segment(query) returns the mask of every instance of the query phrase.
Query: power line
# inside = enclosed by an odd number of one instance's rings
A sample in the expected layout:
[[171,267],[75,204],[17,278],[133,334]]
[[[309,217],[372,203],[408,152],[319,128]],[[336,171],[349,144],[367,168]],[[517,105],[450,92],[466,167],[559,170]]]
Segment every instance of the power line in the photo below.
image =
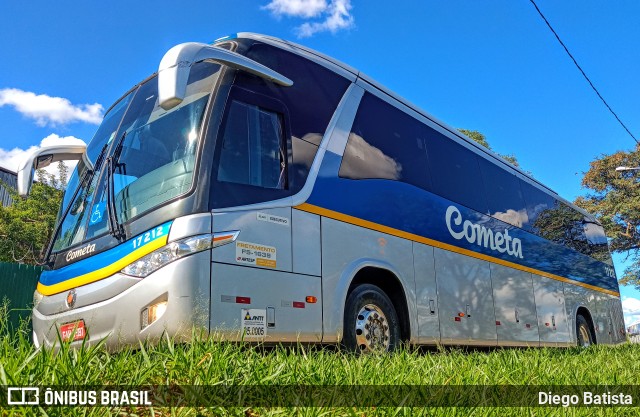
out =
[[529,0],[533,5],[541,17],[564,49],[575,65],[582,74],[587,81],[591,87],[607,108],[613,115],[620,124],[625,130],[634,140],[638,145],[640,143],[621,120],[618,116],[609,105],[580,66],[575,59],[546,18],[538,7],[534,0]]

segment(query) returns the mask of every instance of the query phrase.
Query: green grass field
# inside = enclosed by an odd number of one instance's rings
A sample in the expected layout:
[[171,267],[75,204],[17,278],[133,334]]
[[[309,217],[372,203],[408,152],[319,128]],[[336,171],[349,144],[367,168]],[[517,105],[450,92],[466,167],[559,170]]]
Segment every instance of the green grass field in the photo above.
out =
[[[16,331],[8,331],[5,319],[0,319],[0,385],[168,385],[268,385],[264,395],[279,395],[278,386],[304,385],[346,386],[361,385],[449,385],[453,386],[522,385],[630,385],[638,384],[640,345],[596,346],[586,349],[501,349],[489,351],[465,351],[457,349],[424,350],[407,348],[393,353],[359,357],[336,349],[304,346],[267,348],[216,341],[212,338],[199,338],[191,344],[176,345],[167,339],[156,346],[143,346],[110,354],[100,346],[71,351],[64,345],[58,353],[34,350],[26,326]],[[367,416],[460,415],[481,416],[524,415],[528,416],[565,415],[640,415],[638,408],[608,407],[591,408],[517,407],[502,408],[486,407],[433,408],[403,407],[294,407],[272,408],[249,406],[225,408],[162,407],[158,408],[54,407],[36,408],[18,407],[2,409],[2,415],[58,415],[89,416],[127,415],[192,416],[226,415],[250,417],[299,415],[304,416]],[[464,397],[464,386],[459,396]]]

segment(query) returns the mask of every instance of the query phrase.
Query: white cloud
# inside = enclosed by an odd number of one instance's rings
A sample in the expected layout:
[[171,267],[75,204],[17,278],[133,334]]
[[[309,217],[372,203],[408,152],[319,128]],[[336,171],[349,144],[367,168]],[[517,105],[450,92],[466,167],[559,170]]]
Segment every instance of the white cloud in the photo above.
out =
[[327,9],[327,4],[325,0],[272,0],[272,2],[262,8],[270,11],[277,16],[286,16],[308,18],[315,17]]
[[321,17],[324,20],[303,23],[295,29],[296,33],[299,37],[310,37],[317,33],[328,31],[332,33],[342,30],[350,28],[354,26],[354,19],[350,12],[352,8],[351,0],[329,0],[329,3],[325,0],[272,0],[269,4],[263,7],[279,17],[284,16],[308,19]]
[[[32,146],[27,149],[16,148],[9,150],[7,150],[0,148],[0,166],[11,171],[16,172],[22,160],[34,151],[43,146],[55,145],[59,140],[72,141],[77,141],[78,143],[85,144],[84,140],[71,136],[61,137],[56,134],[51,134],[42,140],[38,146]],[[44,169],[49,173],[58,176],[57,163],[54,163]],[[73,170],[77,163],[76,161],[65,161],[65,163],[69,168],[69,175]]]
[[74,105],[67,99],[59,97],[53,97],[43,94],[37,94],[13,88],[0,89],[0,107],[7,106],[11,106],[17,111],[25,116],[35,120],[39,126],[52,125],[52,126],[65,124],[79,121],[94,124],[99,124],[103,116],[103,106],[97,103],[89,104]]
[[630,297],[622,297],[622,307],[626,325],[628,326],[640,320],[640,300]]

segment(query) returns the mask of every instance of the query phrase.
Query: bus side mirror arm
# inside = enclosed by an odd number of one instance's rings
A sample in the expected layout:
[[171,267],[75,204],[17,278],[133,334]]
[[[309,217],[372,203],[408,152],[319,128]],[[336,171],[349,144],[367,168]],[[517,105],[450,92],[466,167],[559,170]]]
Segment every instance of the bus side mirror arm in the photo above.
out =
[[60,143],[55,145],[47,146],[38,149],[33,152],[20,163],[17,174],[17,182],[18,194],[22,197],[28,197],[33,180],[33,174],[36,169],[43,168],[54,162],[66,160],[83,160],[85,164],[88,168],[92,169],[92,165],[86,155],[86,145],[75,142],[71,144]]
[[194,63],[202,61],[211,61],[247,72],[285,87],[293,85],[293,81],[257,62],[237,53],[211,45],[192,42],[177,45],[167,51],[160,63],[158,71],[158,84],[159,104],[163,109],[168,110],[180,104],[186,95],[186,87],[191,67]]

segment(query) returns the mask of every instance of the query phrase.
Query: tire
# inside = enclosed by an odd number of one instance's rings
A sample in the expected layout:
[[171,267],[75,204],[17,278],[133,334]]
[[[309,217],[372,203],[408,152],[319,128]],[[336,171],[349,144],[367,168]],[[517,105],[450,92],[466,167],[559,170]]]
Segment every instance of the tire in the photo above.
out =
[[395,309],[389,297],[377,286],[369,284],[364,284],[355,288],[348,296],[345,308],[343,346],[349,350],[358,353],[391,352],[400,344],[400,323]]
[[593,344],[595,344],[593,336],[588,322],[583,315],[577,315],[576,321],[576,325],[577,345],[580,347],[588,347]]

